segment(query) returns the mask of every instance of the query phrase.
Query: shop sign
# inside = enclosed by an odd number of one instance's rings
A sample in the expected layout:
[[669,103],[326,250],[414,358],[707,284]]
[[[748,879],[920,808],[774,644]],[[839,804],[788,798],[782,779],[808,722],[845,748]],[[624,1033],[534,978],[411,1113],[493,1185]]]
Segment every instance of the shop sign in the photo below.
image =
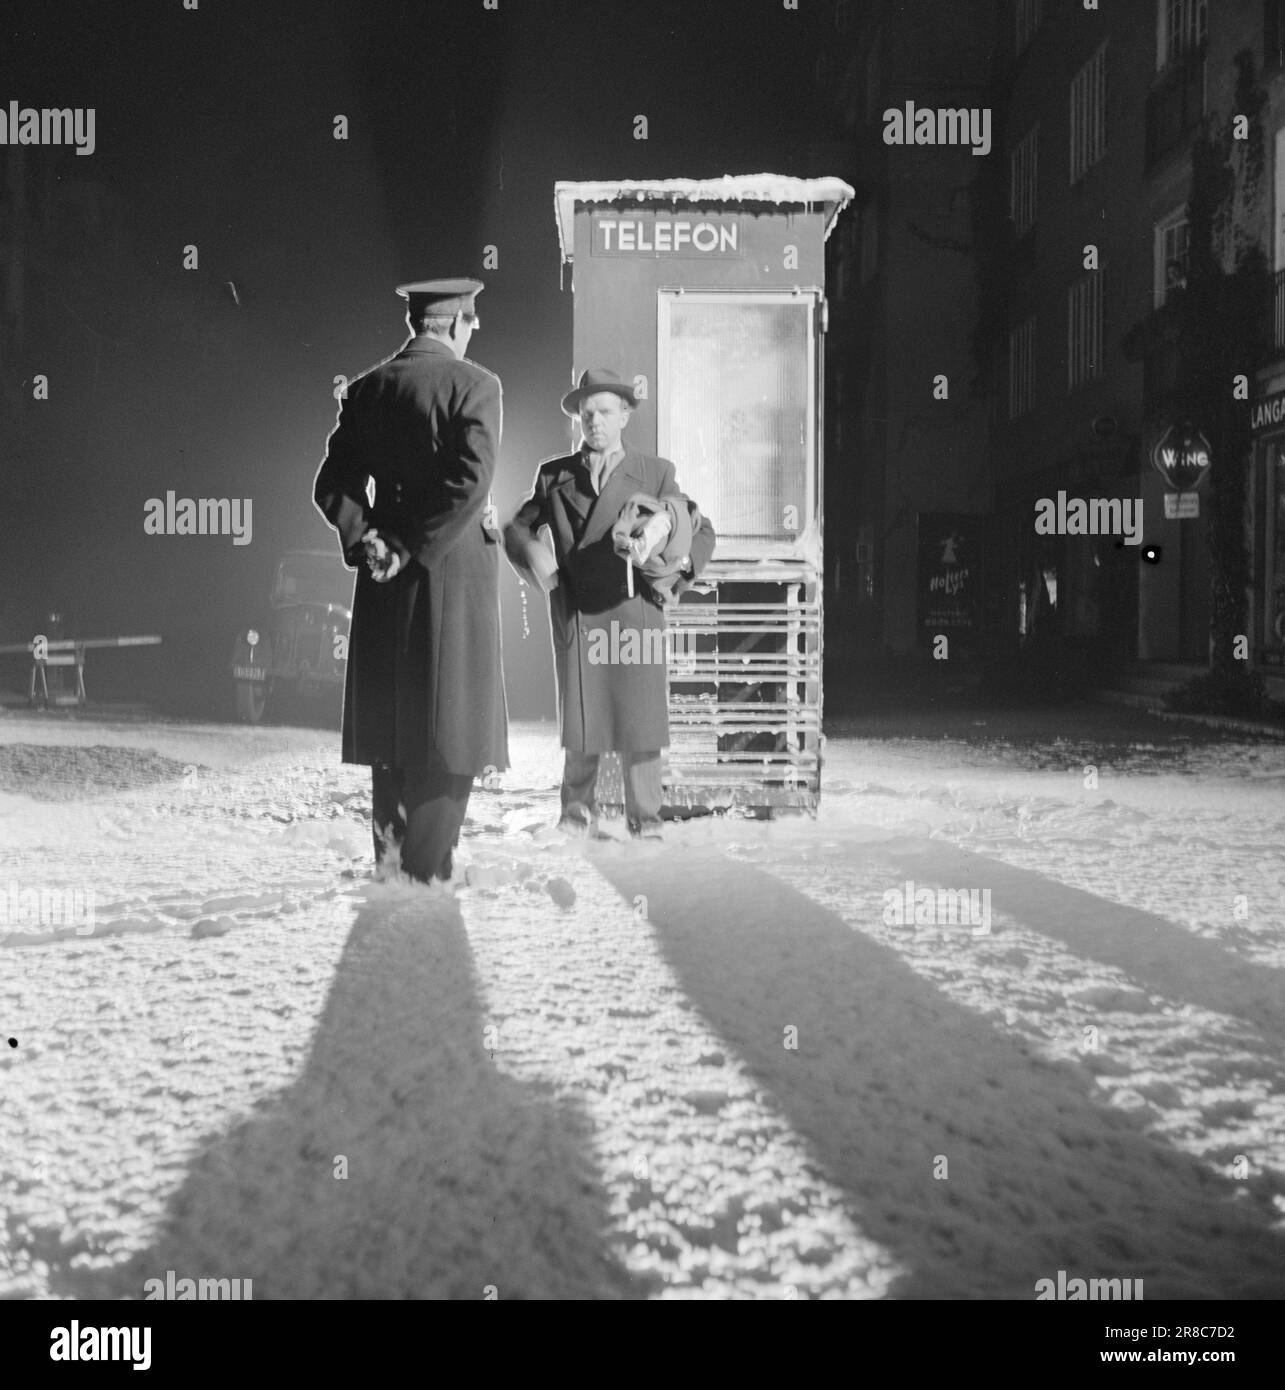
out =
[[1178,492],[1172,491],[1164,494],[1164,515],[1167,520],[1177,520],[1198,518],[1200,514],[1199,506],[1200,498],[1199,493],[1194,491]]
[[918,612],[920,641],[928,641],[937,633],[977,632],[980,621],[981,569],[981,518],[973,514],[920,513],[918,521]]
[[1160,472],[1169,487],[1182,491],[1194,488],[1203,480],[1211,464],[1211,447],[1207,438],[1189,423],[1168,426],[1157,441],[1152,451],[1153,466]]
[[1253,404],[1251,425],[1253,432],[1260,433],[1281,426],[1285,426],[1285,391],[1278,391],[1262,398]]

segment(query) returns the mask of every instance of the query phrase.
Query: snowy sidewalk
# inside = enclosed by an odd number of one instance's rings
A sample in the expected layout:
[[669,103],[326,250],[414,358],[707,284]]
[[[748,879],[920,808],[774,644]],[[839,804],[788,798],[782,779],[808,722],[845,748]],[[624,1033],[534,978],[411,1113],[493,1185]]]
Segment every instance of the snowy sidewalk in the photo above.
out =
[[[472,885],[451,893],[367,877],[364,775],[336,763],[331,736],[300,730],[58,728],[35,720],[4,728],[11,746],[47,746],[69,789],[65,800],[0,795],[0,846],[20,882],[94,884],[103,910],[92,937],[49,926],[10,932],[0,950],[0,1028],[20,1044],[0,1058],[1,1295],[138,1298],[152,1276],[253,1278],[254,1297],[600,1297],[1033,1297],[1035,1280],[1057,1274],[1144,1279],[1147,1299],[1285,1295],[1285,1066],[1282,1059],[1282,908],[1278,766],[1268,758],[1202,778],[1115,770],[1109,796],[1085,798],[1062,771],[1018,769],[953,748],[830,742],[828,793],[819,819],[671,825],[666,846],[566,843],[544,831],[556,809],[557,750],[547,729],[519,730],[504,792],[474,794],[463,852]],[[991,890],[991,934],[884,922],[884,894],[909,879],[924,886]],[[1256,910],[1243,924],[1207,909],[1247,886]],[[119,784],[90,798],[75,789],[96,757]],[[1196,870],[1171,904],[1164,895],[1195,841],[1203,845]]]

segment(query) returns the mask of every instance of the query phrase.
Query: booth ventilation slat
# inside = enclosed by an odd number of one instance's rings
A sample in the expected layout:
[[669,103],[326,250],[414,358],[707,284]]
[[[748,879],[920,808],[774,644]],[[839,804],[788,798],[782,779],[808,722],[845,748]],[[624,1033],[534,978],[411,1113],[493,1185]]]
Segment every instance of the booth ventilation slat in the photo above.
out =
[[669,707],[671,742],[668,757],[667,799],[678,804],[815,806],[819,795],[821,732],[821,594],[819,578],[807,565],[780,565],[776,580],[766,578],[771,568],[756,568],[754,579],[741,579],[734,561],[710,566],[699,585],[666,610],[670,636]]

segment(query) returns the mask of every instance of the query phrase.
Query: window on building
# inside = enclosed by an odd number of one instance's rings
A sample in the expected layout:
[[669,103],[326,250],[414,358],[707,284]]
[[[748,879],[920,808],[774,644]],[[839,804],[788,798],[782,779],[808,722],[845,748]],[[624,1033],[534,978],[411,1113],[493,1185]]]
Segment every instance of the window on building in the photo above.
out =
[[1010,154],[1010,213],[1016,234],[1019,238],[1025,235],[1034,224],[1037,204],[1037,146],[1038,126],[1034,126]]
[[1146,163],[1148,168],[1162,158],[1188,144],[1204,118],[1207,104],[1205,49],[1202,44],[1180,52],[1178,61],[1162,64],[1164,70],[1147,95]]
[[1272,350],[1279,353],[1285,349],[1285,127],[1277,129],[1274,134],[1274,204],[1275,226],[1273,265],[1274,272],[1271,296],[1271,335],[1269,345]]
[[989,378],[988,405],[988,419],[992,426],[998,425],[1006,416],[1007,390],[1007,369],[1008,347],[1007,340],[998,334],[990,343],[987,362]]
[[1102,270],[1088,272],[1068,288],[1068,391],[1102,376],[1103,336]]
[[857,569],[857,595],[860,600],[867,603],[873,602],[875,597],[875,555],[874,528],[869,526],[861,526],[858,532],[859,537],[855,549]]
[[1070,90],[1070,181],[1073,185],[1104,156],[1106,148],[1106,46],[1105,42],[1072,79]]
[[1269,69],[1278,69],[1285,66],[1285,0],[1264,0],[1264,65]]
[[866,57],[865,78],[866,120],[873,121],[880,109],[880,53],[881,35],[877,33],[870,39]]
[[1278,272],[1285,270],[1285,126],[1276,130],[1274,134],[1274,201],[1275,223],[1274,270]]
[[[1207,0],[1157,0],[1157,71],[1180,61],[1190,52],[1204,43],[1207,27]],[[1267,0],[1268,9],[1272,8],[1273,0]]]
[[862,208],[854,204],[840,221],[836,232],[827,244],[832,250],[833,259],[830,281],[830,293],[835,301],[839,302],[856,291],[862,240]]
[[1031,41],[1042,20],[1043,0],[1016,0],[1016,36],[1015,51],[1017,55],[1022,54]]
[[860,219],[860,280],[864,284],[873,279],[878,270],[879,250],[878,206],[876,200],[872,199],[862,205]]
[[826,284],[832,298],[837,301],[842,301],[846,291],[848,275],[848,227],[852,219],[850,215],[841,221],[838,230],[826,243],[826,253],[828,262]]
[[1154,246],[1154,304],[1157,309],[1163,306],[1174,291],[1186,287],[1188,264],[1188,239],[1189,229],[1186,211],[1185,207],[1176,210],[1156,224]]
[[1009,389],[1009,419],[1016,419],[1033,409],[1035,368],[1035,316],[1031,317],[1009,333],[1008,371]]

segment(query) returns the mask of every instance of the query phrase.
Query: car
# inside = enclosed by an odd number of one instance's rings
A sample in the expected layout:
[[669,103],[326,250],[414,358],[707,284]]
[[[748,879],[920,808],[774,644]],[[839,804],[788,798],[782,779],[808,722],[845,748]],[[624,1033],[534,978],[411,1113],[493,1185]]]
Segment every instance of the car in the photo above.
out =
[[270,705],[275,708],[289,698],[318,703],[342,702],[350,628],[354,576],[336,555],[329,551],[291,550],[279,560],[269,601],[267,621],[240,629],[234,646],[231,667],[237,717],[255,725],[263,720]]

